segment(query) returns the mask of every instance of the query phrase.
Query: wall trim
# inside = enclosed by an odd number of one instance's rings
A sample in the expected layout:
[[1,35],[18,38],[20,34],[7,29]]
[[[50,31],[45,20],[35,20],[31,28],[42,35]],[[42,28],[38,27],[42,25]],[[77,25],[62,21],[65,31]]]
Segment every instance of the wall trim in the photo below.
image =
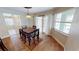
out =
[[11,36],[9,35],[5,35],[7,36],[0,37],[3,39]]
[[64,46],[56,37],[52,35],[53,38],[64,48]]

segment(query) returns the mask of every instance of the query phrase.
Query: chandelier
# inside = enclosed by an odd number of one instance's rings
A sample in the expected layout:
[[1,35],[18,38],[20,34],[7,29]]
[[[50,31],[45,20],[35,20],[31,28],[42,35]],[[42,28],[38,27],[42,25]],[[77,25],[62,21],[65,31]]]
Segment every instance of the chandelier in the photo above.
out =
[[29,9],[33,8],[31,7],[23,7],[27,9],[27,13],[26,18],[31,18],[31,15],[29,13]]

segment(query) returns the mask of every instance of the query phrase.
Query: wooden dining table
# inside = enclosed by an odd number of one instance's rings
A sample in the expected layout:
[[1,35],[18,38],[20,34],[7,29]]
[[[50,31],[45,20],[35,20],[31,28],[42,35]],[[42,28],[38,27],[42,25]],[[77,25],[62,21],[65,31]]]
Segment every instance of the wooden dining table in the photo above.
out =
[[29,27],[25,29],[23,29],[24,32],[29,33],[30,33],[36,30],[37,29],[34,29]]
[[[35,29],[28,27],[30,28],[23,29],[23,31],[27,34],[29,43],[30,46],[32,36],[31,35],[33,32],[34,34],[36,30],[37,30],[39,29]],[[39,35],[38,34],[38,36],[39,36]],[[38,38],[38,40],[39,40],[39,39]]]

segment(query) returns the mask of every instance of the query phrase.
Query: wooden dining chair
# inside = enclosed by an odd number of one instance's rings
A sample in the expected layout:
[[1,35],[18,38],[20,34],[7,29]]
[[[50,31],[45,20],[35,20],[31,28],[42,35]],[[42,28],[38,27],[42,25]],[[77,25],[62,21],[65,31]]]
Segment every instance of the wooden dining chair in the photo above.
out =
[[36,29],[35,34],[36,37],[38,42],[39,42],[39,29]]
[[26,42],[26,36],[27,38],[26,32],[22,31],[22,39],[24,42],[25,44]]
[[36,26],[35,25],[31,26],[34,28],[32,29],[36,29]]
[[23,28],[21,29],[27,29],[27,26],[25,25],[21,27]]
[[25,26],[25,29],[27,29],[27,26]]
[[22,36],[22,29],[19,29],[20,39]]
[[31,38],[33,41],[35,45],[35,31],[31,33]]
[[21,37],[22,41],[24,41],[25,44],[27,42],[27,38],[30,46],[31,39],[31,35],[30,34],[23,31],[23,29],[19,29],[20,39]]
[[26,42],[26,33],[22,30],[24,29],[19,29],[20,38],[25,42]]
[[0,37],[0,48],[4,51],[8,51],[8,50],[3,43],[2,39]]
[[28,39],[29,45],[30,47],[31,39],[31,33],[26,33],[26,38]]

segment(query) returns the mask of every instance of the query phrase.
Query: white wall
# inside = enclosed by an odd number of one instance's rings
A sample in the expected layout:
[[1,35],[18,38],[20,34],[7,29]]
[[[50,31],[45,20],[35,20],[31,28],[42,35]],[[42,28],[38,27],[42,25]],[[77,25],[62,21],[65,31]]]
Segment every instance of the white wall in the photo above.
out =
[[68,39],[65,45],[65,50],[68,51],[78,50],[79,52],[79,8],[77,6],[74,18],[72,24],[70,32],[70,37],[68,37]]
[[56,41],[64,47],[67,40],[68,36],[65,35],[54,29],[52,29],[52,35]]

